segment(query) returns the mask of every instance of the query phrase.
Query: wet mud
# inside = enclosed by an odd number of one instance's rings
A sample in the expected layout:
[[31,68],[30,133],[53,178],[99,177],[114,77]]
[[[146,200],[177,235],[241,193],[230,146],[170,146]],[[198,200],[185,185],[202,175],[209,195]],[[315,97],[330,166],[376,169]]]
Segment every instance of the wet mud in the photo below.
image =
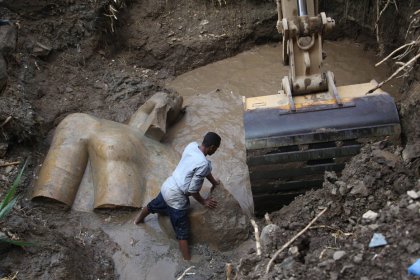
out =
[[[281,88],[281,79],[288,74],[289,68],[282,64],[281,53],[281,44],[272,44],[257,47],[230,58],[216,62],[181,75],[166,84],[175,89],[182,95],[186,96],[220,89],[247,97],[251,97],[276,94]],[[387,66],[373,67],[378,59],[373,51],[365,51],[362,45],[349,41],[325,41],[324,45],[327,56],[322,67],[333,72],[338,86],[362,83],[367,83],[373,79],[379,82],[387,78],[388,70]],[[389,93],[395,98],[398,97],[399,81],[386,85],[383,89]]]

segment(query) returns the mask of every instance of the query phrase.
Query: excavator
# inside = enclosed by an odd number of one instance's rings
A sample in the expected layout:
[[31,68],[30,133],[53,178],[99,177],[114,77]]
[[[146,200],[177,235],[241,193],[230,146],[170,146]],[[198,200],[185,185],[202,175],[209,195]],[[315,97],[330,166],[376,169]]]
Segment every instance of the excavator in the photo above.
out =
[[322,45],[324,35],[335,27],[335,21],[322,12],[318,13],[318,0],[277,0],[277,10],[278,14],[277,29],[282,35],[282,59],[284,64],[289,66],[289,75],[282,78],[281,89],[277,94],[248,98],[244,100],[245,111],[244,116],[245,138],[248,165],[256,215],[262,215],[266,212],[276,210],[289,203],[299,194],[322,185],[325,171],[334,171],[339,173],[350,158],[359,153],[362,144],[370,139],[380,139],[386,136],[398,139],[401,130],[398,113],[393,98],[381,89],[372,90],[378,83],[373,82],[336,87],[334,73],[322,68],[323,54]]

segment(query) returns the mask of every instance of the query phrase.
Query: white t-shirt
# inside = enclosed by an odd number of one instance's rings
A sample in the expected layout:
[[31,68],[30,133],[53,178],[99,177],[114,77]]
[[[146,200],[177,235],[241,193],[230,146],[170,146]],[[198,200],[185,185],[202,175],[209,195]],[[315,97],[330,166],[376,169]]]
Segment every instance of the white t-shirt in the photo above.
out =
[[196,193],[200,191],[206,176],[210,174],[212,169],[211,162],[208,160],[200,149],[198,143],[192,142],[186,146],[183,152],[182,157],[176,168],[170,177],[166,179],[162,186],[161,191],[163,198],[170,207],[181,210],[187,209],[189,206],[189,202],[188,193]]

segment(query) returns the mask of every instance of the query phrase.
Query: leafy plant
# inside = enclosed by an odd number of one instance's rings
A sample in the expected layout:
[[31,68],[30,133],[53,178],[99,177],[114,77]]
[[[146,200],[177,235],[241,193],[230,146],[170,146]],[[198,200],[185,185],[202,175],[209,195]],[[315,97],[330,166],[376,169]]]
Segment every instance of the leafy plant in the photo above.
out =
[[[16,196],[15,196],[17,188],[19,184],[23,173],[26,167],[27,162],[26,160],[23,166],[19,172],[11,187],[10,188],[5,197],[0,204],[0,222],[7,214],[11,213],[10,212],[13,208],[16,202],[18,197]],[[32,243],[15,240],[0,237],[0,242],[5,242],[19,246],[27,246],[32,245]]]

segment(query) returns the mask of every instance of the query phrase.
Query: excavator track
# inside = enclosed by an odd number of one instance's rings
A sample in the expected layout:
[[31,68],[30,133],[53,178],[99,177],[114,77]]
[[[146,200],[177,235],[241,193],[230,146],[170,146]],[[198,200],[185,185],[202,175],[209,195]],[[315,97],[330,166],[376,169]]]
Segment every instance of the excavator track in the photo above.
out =
[[[245,136],[247,152],[247,159],[256,214],[261,216],[267,211],[272,211],[280,208],[291,201],[295,196],[322,185],[325,171],[331,171],[340,172],[351,157],[359,153],[362,143],[365,139],[382,138],[387,135],[400,135],[400,127],[398,113],[392,97],[383,91],[379,93],[352,98],[341,107],[335,106],[311,106],[294,112],[274,106],[254,109],[246,109],[244,116]],[[361,90],[368,88],[368,84],[351,86]],[[252,100],[248,100],[248,107],[252,107]],[[255,102],[260,102],[265,97],[261,97]]]

